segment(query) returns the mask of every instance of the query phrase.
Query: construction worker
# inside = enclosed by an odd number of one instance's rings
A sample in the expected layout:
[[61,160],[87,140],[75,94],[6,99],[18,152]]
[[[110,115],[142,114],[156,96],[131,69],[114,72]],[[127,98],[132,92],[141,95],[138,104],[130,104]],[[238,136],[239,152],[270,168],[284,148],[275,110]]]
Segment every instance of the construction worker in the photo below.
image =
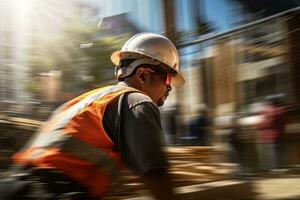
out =
[[64,104],[58,108],[30,142],[19,152],[13,158],[15,163],[19,166],[30,169],[31,175],[44,184],[39,189],[40,199],[66,198],[69,193],[68,199],[101,199],[109,190],[109,185],[113,182],[117,172],[124,164],[141,176],[155,198],[163,200],[174,199],[174,194],[167,173],[168,166],[166,156],[162,150],[161,132],[162,131],[158,107],[163,105],[173,86],[183,85],[184,79],[179,70],[179,57],[176,48],[168,38],[157,34],[149,33],[142,33],[134,36],[125,43],[121,50],[112,54],[111,59],[116,66],[115,75],[119,82],[118,84],[97,89],[84,94]]

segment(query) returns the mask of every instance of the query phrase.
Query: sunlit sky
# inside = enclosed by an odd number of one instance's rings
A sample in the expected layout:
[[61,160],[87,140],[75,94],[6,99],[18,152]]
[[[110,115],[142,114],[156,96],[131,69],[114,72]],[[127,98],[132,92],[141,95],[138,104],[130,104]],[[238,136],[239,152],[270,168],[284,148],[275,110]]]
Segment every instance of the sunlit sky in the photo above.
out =
[[[157,0],[129,0],[125,1],[119,0],[103,0],[99,1],[91,0],[89,1],[98,6],[100,11],[99,13],[99,17],[105,17],[127,12],[129,13],[129,19],[135,23],[141,28],[147,31],[162,32],[163,30],[163,21],[162,8],[161,1]],[[201,0],[201,4],[199,10],[205,12],[200,14],[208,21],[215,23],[217,30],[215,31],[222,31],[227,30],[231,27],[231,23],[235,18],[235,20],[241,16],[235,16],[234,11],[237,7],[236,3],[232,1],[228,0]],[[194,25],[192,19],[191,11],[194,5],[190,3],[192,1],[184,0],[175,0],[174,2],[176,5],[176,12],[177,28],[180,30],[187,30],[191,29]],[[201,8],[202,5],[205,8]]]
[[[233,12],[234,7],[233,3],[226,0],[207,0],[205,4],[204,3],[206,14],[206,18],[211,21],[213,21],[216,25],[217,30],[220,31],[228,30],[231,26],[231,22],[233,15],[232,10]],[[234,17],[238,17],[240,16],[236,16]]]

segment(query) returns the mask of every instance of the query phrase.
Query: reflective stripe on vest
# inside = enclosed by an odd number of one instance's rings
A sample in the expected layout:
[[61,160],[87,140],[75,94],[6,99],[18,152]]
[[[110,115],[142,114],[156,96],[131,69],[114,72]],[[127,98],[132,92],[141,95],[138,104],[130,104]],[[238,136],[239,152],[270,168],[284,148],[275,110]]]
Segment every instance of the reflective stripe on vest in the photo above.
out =
[[[82,141],[75,137],[69,136],[70,137],[66,137],[64,142],[61,142],[62,145],[60,145],[59,150],[60,150],[65,153],[76,156],[78,158],[84,160],[86,160],[92,163],[103,170],[104,172],[114,178],[115,174],[116,176],[118,171],[116,165],[113,161],[110,156],[109,156],[104,152],[98,148],[92,146]],[[34,147],[35,151],[27,156],[28,161],[33,161],[39,159],[39,158],[44,156],[47,152],[49,147],[51,148],[56,146],[52,145],[54,146],[48,146],[48,148],[42,147]]]
[[[64,141],[68,140],[71,136],[64,134],[63,130],[73,117],[83,109],[88,106],[96,100],[100,99],[106,95],[110,93],[118,91],[124,88],[124,87],[117,85],[116,86],[112,86],[111,88],[105,90],[101,90],[92,95],[87,97],[71,107],[65,111],[62,111],[62,113],[58,113],[50,119],[49,123],[50,123],[51,128],[45,131],[42,128],[41,131],[34,140],[31,146],[39,148],[44,147],[61,147],[62,144],[63,146]],[[59,116],[62,115],[64,116]]]

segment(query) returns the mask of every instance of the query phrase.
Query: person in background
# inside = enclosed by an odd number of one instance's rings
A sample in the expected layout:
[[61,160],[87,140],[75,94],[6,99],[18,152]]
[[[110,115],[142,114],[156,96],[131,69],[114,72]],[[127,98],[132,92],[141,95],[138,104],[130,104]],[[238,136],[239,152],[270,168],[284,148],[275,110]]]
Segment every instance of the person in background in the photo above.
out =
[[200,109],[199,109],[196,116],[191,120],[190,128],[191,136],[196,138],[196,145],[204,146],[208,146],[210,144],[209,139],[209,129],[211,125],[211,120],[210,120],[206,109],[204,108]]
[[264,171],[268,171],[273,170],[278,168],[282,165],[282,161],[284,156],[284,152],[282,144],[284,138],[285,118],[285,107],[280,103],[279,99],[273,98],[269,98],[267,104],[264,108],[261,113],[263,116],[263,120],[259,123],[258,146],[258,152],[260,163],[260,169]]

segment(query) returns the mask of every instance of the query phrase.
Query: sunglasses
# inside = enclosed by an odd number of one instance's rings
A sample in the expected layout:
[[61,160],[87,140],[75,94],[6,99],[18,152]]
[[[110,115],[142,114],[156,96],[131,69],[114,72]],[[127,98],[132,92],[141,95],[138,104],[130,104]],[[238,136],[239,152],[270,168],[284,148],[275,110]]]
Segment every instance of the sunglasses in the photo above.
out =
[[166,86],[170,86],[171,84],[171,78],[172,74],[170,73],[164,72],[157,70],[155,70],[151,68],[144,68],[146,72],[147,71],[151,73],[155,73],[161,75],[161,77],[162,77],[164,81]]

